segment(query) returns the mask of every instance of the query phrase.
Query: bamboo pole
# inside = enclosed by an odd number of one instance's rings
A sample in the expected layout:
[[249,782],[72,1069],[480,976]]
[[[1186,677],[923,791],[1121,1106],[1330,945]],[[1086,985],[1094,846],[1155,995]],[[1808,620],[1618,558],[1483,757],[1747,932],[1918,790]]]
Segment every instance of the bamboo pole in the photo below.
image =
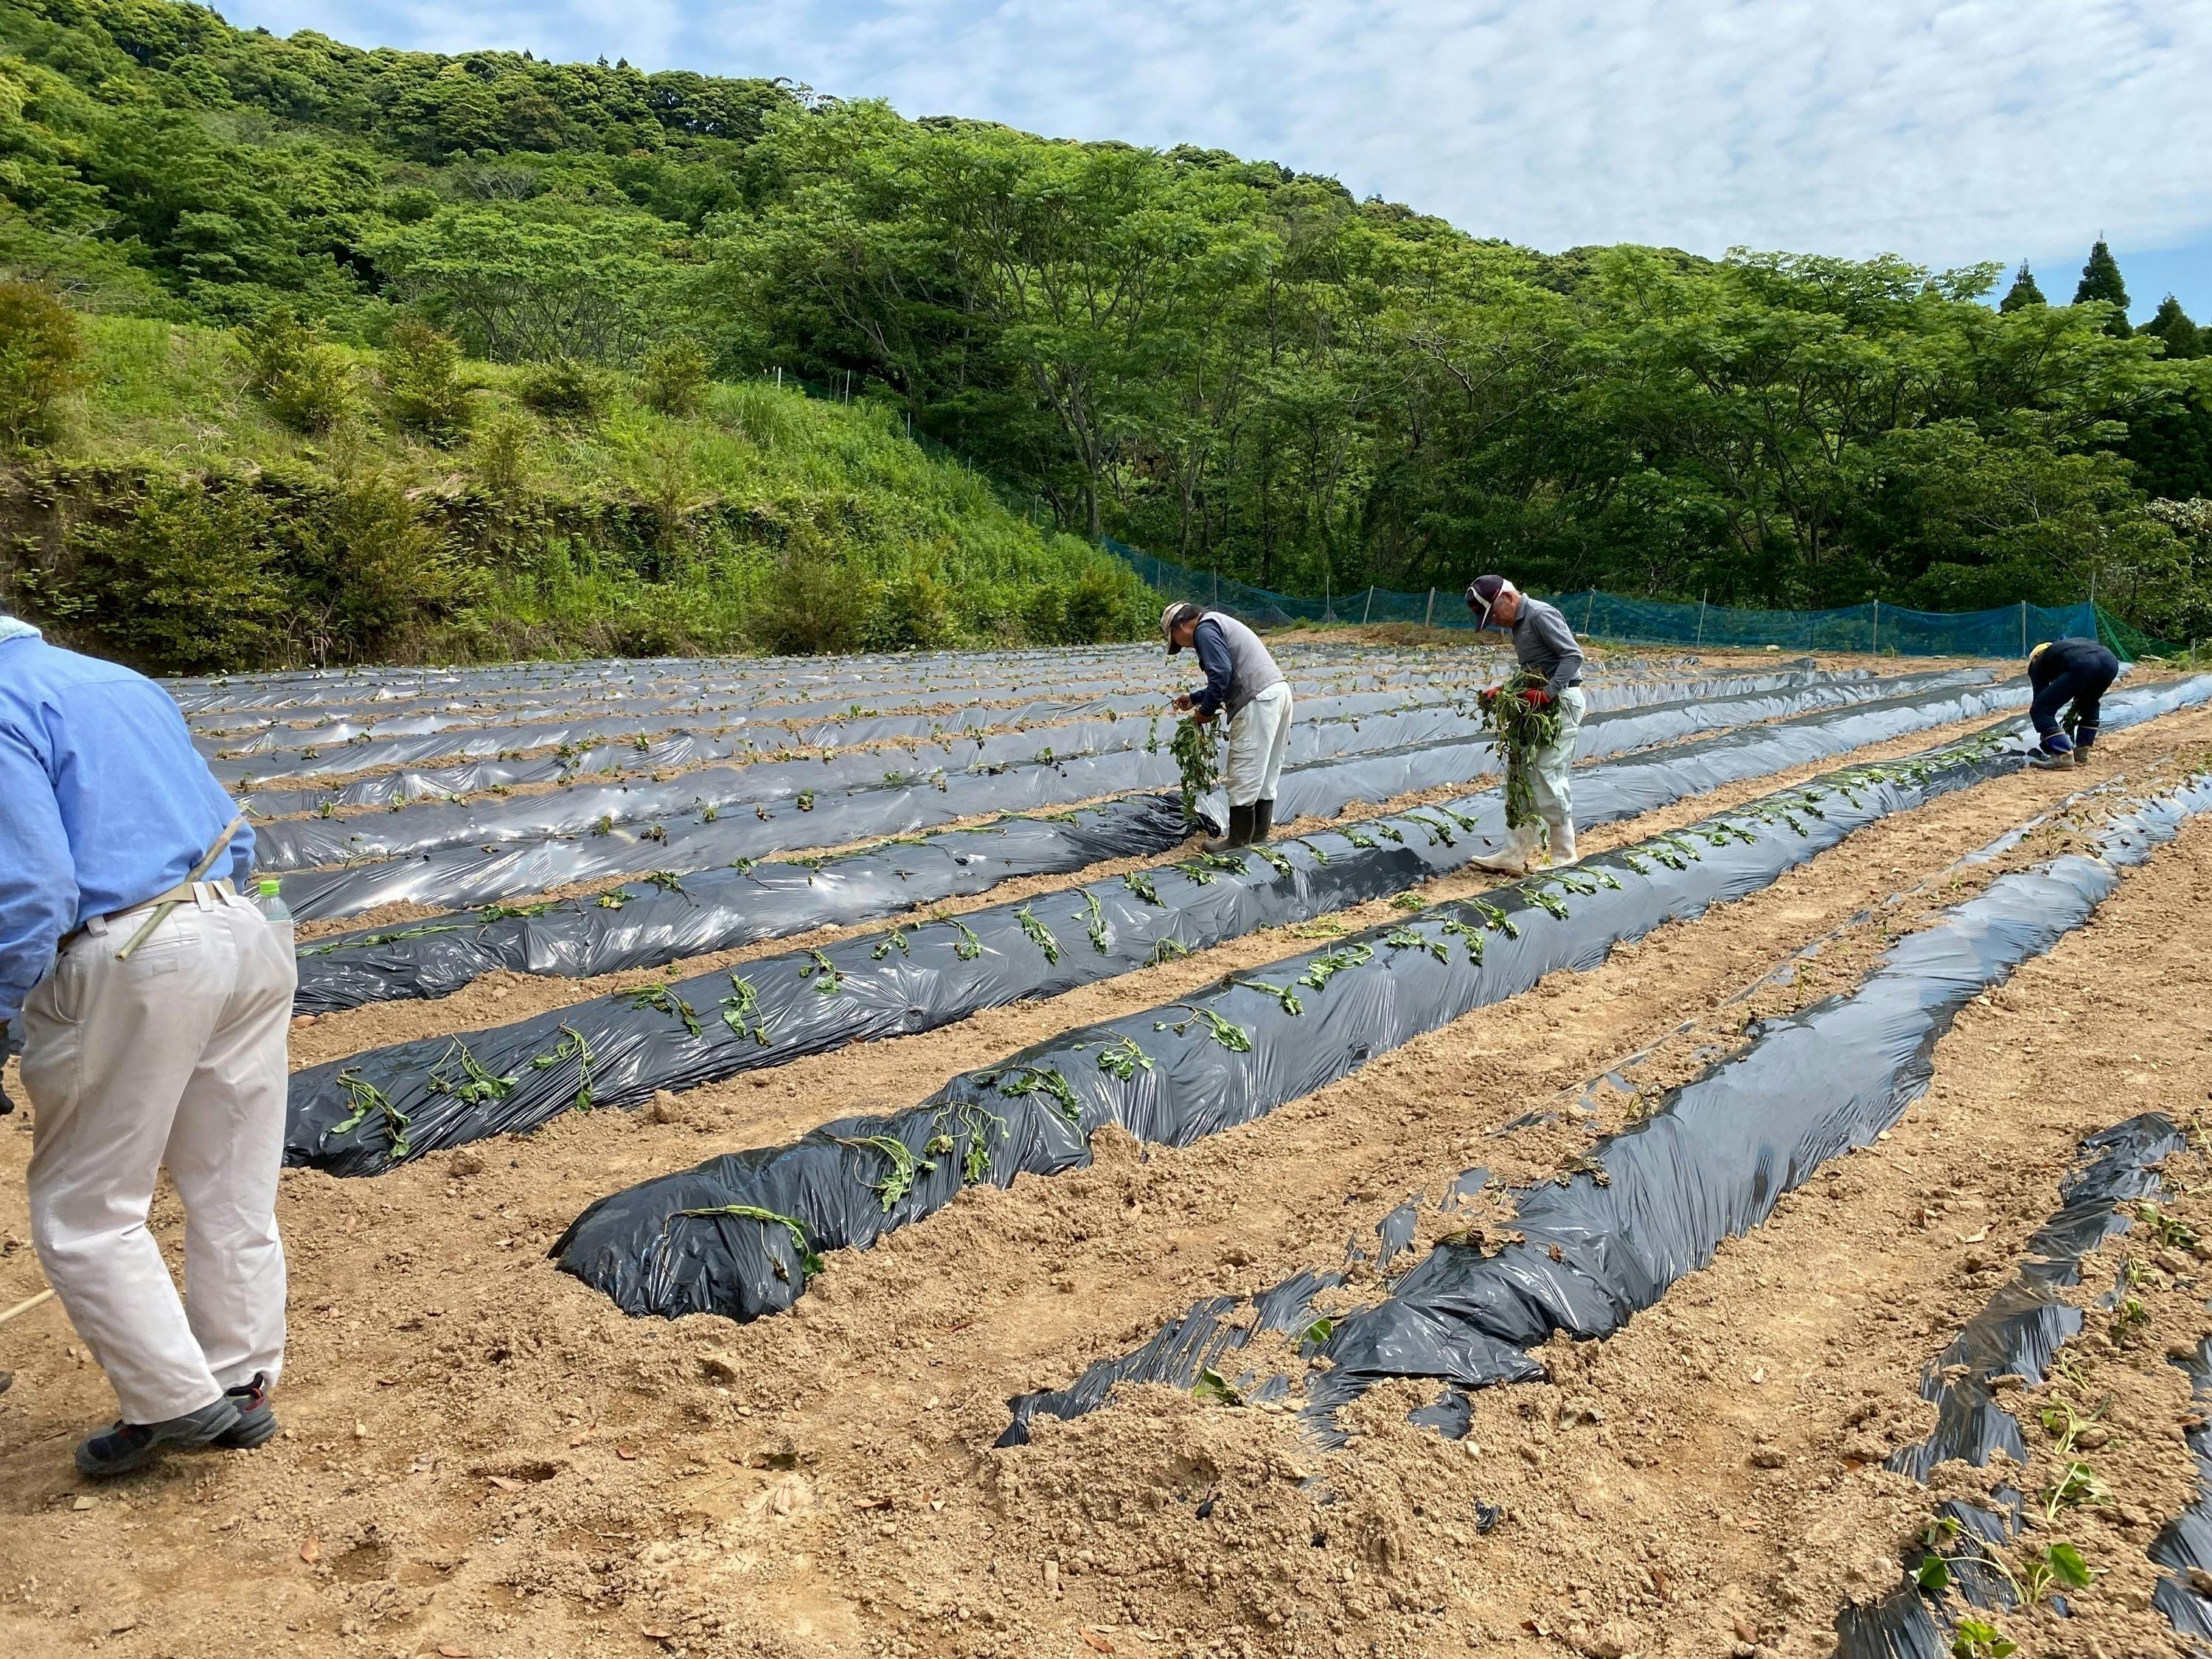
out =
[[0,1324],[3,1324],[52,1299],[56,1294],[52,1288],[48,1288],[0,1312]]

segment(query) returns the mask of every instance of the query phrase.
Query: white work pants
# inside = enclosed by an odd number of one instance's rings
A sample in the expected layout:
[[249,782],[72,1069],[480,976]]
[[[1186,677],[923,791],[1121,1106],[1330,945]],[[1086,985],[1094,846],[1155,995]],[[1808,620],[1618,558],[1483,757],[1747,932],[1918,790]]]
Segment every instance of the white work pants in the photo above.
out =
[[[260,1372],[277,1376],[284,1343],[286,1267],[273,1212],[286,1117],[288,1029],[296,974],[289,928],[270,924],[248,900],[205,889],[203,902],[183,904],[125,962],[117,954],[151,911],[130,912],[74,939],[25,1002],[22,1079],[36,1115],[27,1183],[34,1246],[58,1300],[116,1390],[125,1421],[151,1424],[201,1409]],[[159,1170],[165,1164],[185,1206],[186,1309],[146,1223]]]
[[1286,752],[1292,715],[1292,699],[1288,684],[1279,683],[1261,691],[1229,720],[1229,748],[1225,781],[1228,803],[1233,807],[1247,807],[1260,800],[1275,798]]
[[[1587,709],[1587,697],[1579,687],[1561,691],[1555,704],[1560,720],[1560,735],[1555,744],[1527,757],[1531,793],[1541,822],[1541,831],[1548,835],[1551,860],[1556,864],[1571,864],[1577,856],[1572,815],[1571,780],[1578,732]],[[1531,823],[1508,832],[1508,856],[1518,861],[1534,862],[1540,826]]]

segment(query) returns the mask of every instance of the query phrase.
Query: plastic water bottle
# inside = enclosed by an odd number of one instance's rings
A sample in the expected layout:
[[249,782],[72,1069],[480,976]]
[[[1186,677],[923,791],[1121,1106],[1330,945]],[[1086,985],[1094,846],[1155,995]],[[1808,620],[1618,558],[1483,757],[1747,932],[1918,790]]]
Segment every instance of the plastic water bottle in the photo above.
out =
[[289,950],[294,930],[295,918],[281,896],[281,883],[277,878],[264,878],[258,882],[257,908],[270,924],[283,930]]
[[273,878],[264,878],[258,880],[257,908],[270,922],[291,926],[295,920],[293,914],[282,898],[280,880]]

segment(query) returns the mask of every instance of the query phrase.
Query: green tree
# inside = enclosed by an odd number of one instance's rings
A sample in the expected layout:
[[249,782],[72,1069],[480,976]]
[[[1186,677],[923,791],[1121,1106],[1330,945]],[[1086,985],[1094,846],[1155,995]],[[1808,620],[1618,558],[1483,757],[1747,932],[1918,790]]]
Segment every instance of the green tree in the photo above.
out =
[[2181,361],[2205,356],[2209,349],[2201,329],[2189,317],[2174,295],[2169,293],[2161,301],[2153,319],[2142,326],[2141,332],[2160,340],[2166,357]]
[[434,322],[456,332],[474,354],[501,361],[629,360],[662,331],[683,272],[660,252],[661,222],[648,215],[556,204],[526,203],[499,207],[449,207],[419,224],[393,227],[368,239],[368,249],[386,274],[391,296],[414,304]]
[[2013,283],[2000,303],[2001,312],[2010,313],[2028,306],[2042,306],[2047,302],[2027,262],[2023,260],[2016,270]]
[[2095,243],[2083,269],[2073,303],[2100,302],[2113,307],[2106,322],[2106,331],[2124,338],[2132,331],[2127,314],[2130,301],[2119,269],[2106,241],[2100,238]]

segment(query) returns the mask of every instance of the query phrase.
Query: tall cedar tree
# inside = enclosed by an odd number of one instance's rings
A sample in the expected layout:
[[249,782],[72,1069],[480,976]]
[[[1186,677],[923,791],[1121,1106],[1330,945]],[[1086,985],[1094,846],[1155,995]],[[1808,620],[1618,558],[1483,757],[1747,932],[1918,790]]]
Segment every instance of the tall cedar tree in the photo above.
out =
[[2106,324],[2107,332],[2122,338],[2132,332],[2126,313],[2130,301],[2118,266],[2106,240],[2097,240],[2084,269],[2073,301],[2077,304],[2093,301],[2107,302],[2116,308]]
[[2027,262],[2023,260],[2018,269],[2014,282],[2000,304],[2000,311],[2008,313],[2033,306],[2045,306],[2047,302]]
[[2163,343],[2165,356],[2173,359],[2195,359],[2207,355],[2208,344],[2204,330],[2193,323],[2173,295],[2170,293],[2163,299],[2153,319],[2142,326],[2141,332],[2159,338]]

